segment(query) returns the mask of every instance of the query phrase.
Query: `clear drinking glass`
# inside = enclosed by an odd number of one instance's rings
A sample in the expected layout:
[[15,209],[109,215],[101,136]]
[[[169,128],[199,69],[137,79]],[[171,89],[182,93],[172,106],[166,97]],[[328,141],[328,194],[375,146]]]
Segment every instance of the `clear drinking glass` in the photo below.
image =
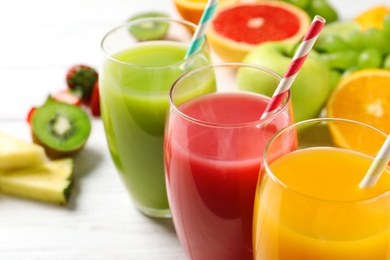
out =
[[191,259],[252,259],[252,223],[254,195],[264,147],[273,134],[280,129],[292,123],[292,112],[289,92],[276,113],[262,120],[260,118],[273,92],[281,79],[278,75],[264,68],[240,63],[222,63],[207,65],[191,70],[176,81],[170,92],[170,108],[167,120],[165,135],[165,159],[167,191],[174,224],[182,245]]
[[[166,111],[169,105],[169,90],[175,80],[186,71],[194,67],[211,63],[206,39],[197,51],[184,61],[184,57],[192,38],[192,32],[197,26],[189,22],[166,18],[146,18],[129,22],[112,29],[103,39],[101,45],[104,57],[99,76],[102,115],[106,136],[112,159],[118,171],[138,210],[147,215],[155,217],[170,217],[170,212],[166,192],[163,161],[163,139]],[[151,33],[150,28],[155,29]]]
[[[360,260],[375,259],[379,260],[390,259],[390,167],[383,173],[378,183],[372,188],[360,188],[359,185],[386,138],[386,134],[368,125],[354,121],[342,119],[320,119],[299,122],[287,127],[276,134],[269,142],[264,153],[264,171],[257,188],[254,207],[253,237],[254,259],[279,260],[309,259],[324,260]],[[281,154],[282,140],[293,139],[296,146],[292,150]]]

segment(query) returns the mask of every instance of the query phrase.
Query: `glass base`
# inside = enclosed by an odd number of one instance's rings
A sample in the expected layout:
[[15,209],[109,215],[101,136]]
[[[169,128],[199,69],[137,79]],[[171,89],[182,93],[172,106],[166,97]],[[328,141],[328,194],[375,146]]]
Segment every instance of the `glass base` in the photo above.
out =
[[136,208],[143,214],[149,217],[158,218],[163,218],[167,219],[172,217],[170,209],[160,209],[150,208],[138,205],[136,205]]

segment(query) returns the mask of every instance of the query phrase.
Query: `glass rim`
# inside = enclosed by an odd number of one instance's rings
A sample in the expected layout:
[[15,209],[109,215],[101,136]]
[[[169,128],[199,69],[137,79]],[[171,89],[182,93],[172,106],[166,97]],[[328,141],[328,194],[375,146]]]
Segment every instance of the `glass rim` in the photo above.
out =
[[[184,78],[199,71],[206,69],[222,67],[230,67],[234,68],[241,67],[245,67],[260,70],[272,76],[279,81],[283,80],[281,76],[275,72],[262,66],[240,62],[218,62],[216,63],[208,64],[197,67],[190,70],[181,75],[180,77],[175,80],[169,92],[169,98],[170,106],[182,117],[187,120],[196,124],[201,125],[208,127],[231,128],[247,127],[261,125],[272,120],[277,117],[281,114],[286,111],[290,104],[291,94],[290,90],[287,91],[286,97],[284,97],[281,109],[269,115],[263,119],[260,119],[253,121],[243,123],[231,124],[227,124],[215,123],[197,119],[187,115],[180,110],[173,100],[173,92],[177,84]],[[224,92],[227,93],[235,93],[233,92]]]
[[377,200],[390,194],[390,186],[389,190],[368,198],[352,200],[348,200],[344,201],[332,199],[323,199],[313,196],[308,195],[304,193],[292,188],[288,185],[287,185],[282,181],[273,173],[269,167],[269,164],[267,160],[267,153],[270,146],[273,142],[276,139],[286,132],[290,131],[295,128],[296,129],[303,125],[313,124],[316,123],[318,124],[326,122],[339,122],[358,125],[369,129],[381,135],[385,138],[388,137],[386,133],[368,124],[358,121],[350,119],[342,118],[338,118],[332,117],[328,118],[320,117],[321,118],[316,118],[304,120],[292,124],[281,129],[275,133],[267,143],[264,149],[262,162],[264,166],[264,170],[272,180],[282,187],[290,192],[297,194],[303,197],[309,198],[313,200],[325,202],[330,203],[337,203],[344,204],[357,203],[368,202],[372,200]]
[[[141,18],[134,20],[125,22],[121,24],[116,26],[108,31],[103,37],[100,44],[100,49],[105,57],[110,60],[116,63],[131,67],[136,67],[146,69],[157,69],[173,67],[177,66],[181,66],[186,63],[200,55],[207,48],[208,42],[206,35],[204,35],[203,40],[199,48],[192,54],[188,58],[178,62],[172,64],[166,65],[155,66],[145,65],[141,65],[132,63],[124,62],[120,60],[113,58],[113,54],[110,55],[107,51],[104,46],[105,43],[112,34],[119,30],[136,24],[153,21],[168,22],[173,22],[177,24],[191,28],[196,31],[197,25],[189,21],[168,17],[150,17],[148,18]],[[179,42],[181,41],[165,40],[152,40],[150,41],[141,41],[138,43],[157,42]],[[186,43],[186,47],[189,47],[190,42]],[[119,51],[114,53],[115,54],[121,51]]]

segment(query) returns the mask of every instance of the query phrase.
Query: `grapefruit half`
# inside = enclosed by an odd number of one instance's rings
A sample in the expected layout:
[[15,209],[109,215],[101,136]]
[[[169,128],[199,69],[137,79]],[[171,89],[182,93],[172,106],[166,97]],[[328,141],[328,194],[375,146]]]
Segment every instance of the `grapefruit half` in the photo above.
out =
[[225,61],[242,61],[246,54],[260,44],[272,41],[298,43],[306,33],[310,25],[310,19],[306,12],[294,5],[278,1],[261,1],[263,2],[247,3],[242,2],[224,5],[217,9],[215,14],[209,25],[207,32],[207,36],[211,47],[220,58]]

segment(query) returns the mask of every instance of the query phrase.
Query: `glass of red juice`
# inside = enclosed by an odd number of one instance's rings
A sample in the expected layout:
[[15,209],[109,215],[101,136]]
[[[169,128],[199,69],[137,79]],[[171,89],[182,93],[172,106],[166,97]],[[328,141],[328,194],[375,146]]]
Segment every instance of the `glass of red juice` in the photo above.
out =
[[[252,259],[252,224],[253,208],[256,186],[259,175],[264,148],[269,139],[279,130],[293,122],[293,118],[289,91],[276,112],[265,118],[259,119],[281,79],[279,75],[265,68],[241,63],[219,63],[199,67],[187,72],[176,80],[170,91],[170,106],[165,126],[164,145],[164,156],[165,174],[168,197],[174,224],[180,241],[190,259],[241,259],[239,260]],[[294,143],[287,140],[282,149],[288,150]]]

